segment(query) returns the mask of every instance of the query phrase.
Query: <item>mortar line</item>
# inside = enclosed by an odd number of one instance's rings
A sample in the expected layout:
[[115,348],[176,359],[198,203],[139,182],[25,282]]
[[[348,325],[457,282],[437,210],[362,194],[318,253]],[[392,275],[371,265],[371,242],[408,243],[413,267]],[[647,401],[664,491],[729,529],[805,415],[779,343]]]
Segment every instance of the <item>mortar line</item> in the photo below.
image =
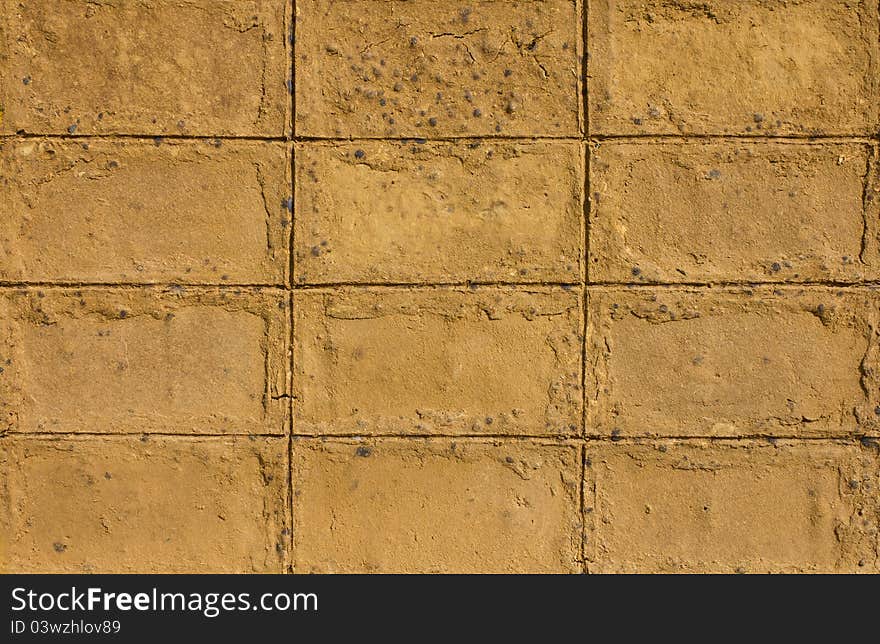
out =
[[379,288],[383,287],[394,288],[409,288],[484,287],[517,286],[522,287],[578,287],[583,283],[579,280],[570,282],[542,281],[529,282],[503,281],[414,282],[346,282],[311,284],[292,284],[239,283],[227,282],[216,283],[182,282],[114,282],[18,281],[0,281],[0,288],[32,288],[36,287],[55,288],[157,288],[254,289],[294,291],[303,290],[315,290],[339,288]]
[[289,331],[289,356],[287,356],[288,372],[287,382],[290,395],[288,401],[287,454],[288,471],[287,471],[289,527],[288,544],[288,559],[287,572],[291,575],[294,571],[294,524],[294,510],[293,465],[293,431],[294,411],[293,380],[294,376],[293,361],[295,337],[294,324],[293,293],[289,290],[288,297],[290,326]]
[[149,142],[164,141],[164,140],[175,141],[212,142],[216,141],[233,142],[239,141],[246,142],[273,142],[290,143],[292,139],[285,135],[276,136],[272,135],[201,135],[125,133],[99,133],[68,134],[25,132],[21,131],[14,133],[5,133],[0,136],[0,140],[29,139],[44,139],[71,142],[102,140],[112,141],[117,140],[129,140]]
[[289,31],[286,35],[290,57],[289,69],[290,77],[289,106],[290,104],[290,140],[296,139],[296,65],[295,61],[296,55],[296,0],[290,0],[287,4],[290,10],[290,20]]
[[744,442],[773,444],[780,442],[789,442],[850,444],[868,447],[880,443],[880,434],[853,433],[846,436],[822,435],[768,435],[764,434],[720,435],[618,436],[534,436],[491,434],[302,434],[232,433],[223,434],[156,432],[147,433],[121,432],[26,432],[12,431],[0,436],[0,442],[21,439],[57,440],[123,438],[138,442],[150,443],[150,438],[191,440],[196,439],[249,439],[304,440],[339,441],[349,443],[396,440],[404,441],[419,440],[467,441],[472,442],[510,442],[554,446],[584,446],[612,443],[626,445],[649,445],[672,441],[683,443],[723,442],[728,443]]
[[783,282],[765,281],[720,281],[692,282],[646,282],[602,281],[592,282],[587,285],[589,289],[598,291],[602,290],[624,288],[634,290],[653,288],[675,289],[680,288],[719,289],[740,287],[745,288],[767,288],[771,287],[783,290],[835,288],[848,289],[867,288],[872,290],[880,287],[880,280],[845,281],[834,280],[790,281]]
[[644,133],[608,134],[596,133],[590,135],[590,139],[599,142],[607,141],[622,142],[685,142],[692,141],[725,142],[735,142],[739,141],[748,142],[807,143],[811,142],[822,143],[868,143],[874,135],[863,133],[824,134],[752,134],[680,133]]
[[548,435],[475,434],[468,433],[462,434],[437,433],[433,434],[418,433],[394,434],[384,433],[378,434],[352,433],[316,434],[291,434],[294,439],[362,441],[396,439],[406,440],[410,439],[427,440],[432,439],[455,440],[469,440],[482,439],[493,441],[537,442],[567,444],[617,443],[646,444],[653,442],[672,440],[679,441],[758,441],[771,443],[775,441],[813,441],[856,442],[880,440],[880,434],[866,434],[854,432],[846,436],[838,436],[827,434],[806,436],[790,434],[780,435],[758,434],[728,435],[672,435],[664,436],[635,434],[624,436],[598,435],[590,434],[585,436],[569,435],[552,436]]
[[267,291],[287,291],[291,289],[287,284],[281,283],[272,284],[268,283],[200,282],[123,282],[73,281],[40,281],[0,280],[0,289],[40,288],[55,289],[141,289],[156,288],[174,289],[183,288],[216,290],[249,289]]
[[588,44],[587,31],[589,8],[589,0],[581,0],[579,4],[581,27],[580,33],[581,39],[579,70],[581,78],[581,90],[579,112],[582,118],[581,131],[583,137],[589,137],[588,90],[588,69],[587,65],[588,55]]
[[867,144],[875,140],[875,135],[861,133],[839,134],[770,135],[692,134],[607,134],[595,133],[568,135],[459,135],[423,137],[415,136],[382,137],[378,136],[340,136],[336,137],[295,135],[290,136],[234,135],[198,135],[131,133],[91,133],[73,134],[26,132],[20,132],[0,134],[0,141],[20,139],[45,139],[71,142],[101,140],[134,140],[155,142],[157,140],[205,142],[221,141],[229,142],[332,143],[383,142],[390,143],[412,143],[421,144],[451,142],[509,142],[530,143],[553,142],[579,142],[586,139],[592,142],[673,142],[686,143],[691,141],[769,143],[856,143]]
[[[589,297],[588,286],[590,279],[590,246],[591,242],[590,227],[591,202],[590,165],[589,77],[589,38],[588,34],[589,16],[589,0],[582,0],[581,12],[582,56],[580,69],[582,77],[582,110],[584,119],[583,134],[584,139],[581,148],[584,171],[584,186],[582,210],[583,242],[582,305],[581,400],[581,437],[585,439],[588,430],[587,425],[588,415],[587,410],[586,377],[588,361],[587,348],[587,340],[589,329],[588,306]],[[580,539],[580,561],[582,575],[588,572],[586,557],[586,515],[585,508],[586,442],[580,444],[579,455],[579,514],[581,518]]]
[[[757,281],[658,282],[599,281],[585,283],[586,290],[600,290],[610,288],[627,288],[632,289],[660,287],[665,288],[704,288],[708,289],[730,287],[829,288],[880,287],[880,279],[875,280],[849,281],[819,280],[795,282]],[[572,289],[584,286],[584,282],[544,281],[529,282],[515,281],[467,281],[463,282],[343,282],[320,284],[300,284],[292,286],[295,291],[319,290],[341,288],[407,288],[420,289],[486,287],[515,287],[519,288],[540,287],[557,287],[565,289]]]
[[588,570],[586,558],[586,545],[587,519],[585,509],[585,505],[586,451],[586,444],[582,442],[579,446],[579,506],[578,511],[581,518],[580,533],[580,562],[582,574],[587,574]]
[[707,290],[739,287],[745,288],[810,289],[837,288],[847,290],[875,290],[880,288],[880,279],[855,281],[825,280],[778,282],[770,281],[642,282],[610,281],[588,282],[575,281],[571,282],[543,281],[536,282],[506,281],[422,282],[344,282],[320,284],[297,284],[290,286],[283,284],[241,283],[143,282],[72,282],[50,281],[0,281],[0,290],[44,289],[63,290],[91,290],[181,289],[234,291],[247,289],[264,292],[289,292],[330,290],[343,288],[356,289],[404,289],[427,290],[449,288],[559,288],[571,290],[585,286],[587,291],[598,291],[616,289],[640,290],[654,288],[671,290],[676,289],[700,289]]
[[[289,356],[287,356],[289,397],[288,406],[289,411],[287,441],[288,475],[288,510],[290,519],[288,547],[288,562],[287,573],[294,574],[295,538],[293,468],[293,428],[295,407],[294,400],[294,350],[296,338],[293,299],[294,272],[296,264],[294,253],[296,228],[296,153],[292,143],[289,150],[290,158],[290,216],[291,222],[288,249],[288,273],[287,286],[289,310]],[[296,136],[296,0],[291,0],[288,4],[290,11],[290,23],[288,39],[290,55],[289,71],[291,80],[290,95],[291,116],[290,131],[292,142]]]

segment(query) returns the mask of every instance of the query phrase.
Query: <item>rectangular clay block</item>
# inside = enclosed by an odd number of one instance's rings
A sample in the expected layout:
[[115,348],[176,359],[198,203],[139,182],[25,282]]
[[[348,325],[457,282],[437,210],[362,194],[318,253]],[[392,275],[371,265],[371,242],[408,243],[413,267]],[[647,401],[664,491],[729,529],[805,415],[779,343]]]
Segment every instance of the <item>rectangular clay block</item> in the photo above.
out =
[[294,293],[294,417],[295,434],[416,434],[577,435],[581,418],[581,299],[577,290],[496,288],[414,289],[377,288],[328,291],[301,291]]
[[880,473],[876,449],[823,441],[758,443],[689,441],[638,445],[616,443],[586,446],[587,569],[591,572],[799,573],[806,572],[880,572],[877,544]]
[[770,134],[793,135],[874,133],[877,127],[878,49],[878,0],[709,0],[698,2],[679,0],[593,0],[589,1],[588,52],[589,121],[591,134]]
[[436,440],[388,440],[364,442],[341,442],[295,439],[293,445],[294,533],[294,568],[295,572],[416,573],[568,573],[579,571],[580,541],[579,484],[580,450],[575,446]]
[[715,436],[846,436],[876,427],[877,388],[877,297],[872,292],[822,288],[800,289],[714,289],[613,290],[591,291],[588,300],[588,433],[603,435]]
[[149,2],[93,2],[86,0],[0,0],[4,74],[0,74],[0,131],[57,134],[138,134],[283,136],[288,131],[290,94],[287,85],[291,80],[287,61],[288,3],[271,0],[156,0]]
[[42,289],[7,291],[0,300],[0,428],[17,432],[260,433],[284,434],[287,414],[289,312],[287,294],[281,291],[246,291],[173,287],[169,289]]
[[485,281],[542,282],[578,282],[583,254],[583,220],[584,150],[578,143],[494,143],[490,141],[462,143],[401,143],[364,141],[356,143],[304,144],[297,147],[295,261],[297,283],[384,282],[396,283]]
[[273,284],[286,284],[291,213],[289,158],[284,144],[228,141],[124,140],[94,139],[79,142],[71,140],[23,139],[0,144],[0,199],[6,206],[0,222],[0,280],[99,282],[159,282]]
[[297,39],[295,50],[296,133],[301,136],[368,136],[383,137],[579,135],[580,128],[580,44],[582,35],[580,4],[572,0],[491,0],[440,2],[426,0],[374,2],[370,0],[302,0],[296,3]]
[[247,438],[188,439],[163,437],[144,439],[109,437],[100,440],[8,438],[0,440],[0,475],[4,496],[0,511],[0,569],[5,573],[277,573],[286,571],[289,533],[286,439]]
[[873,146],[854,143],[778,143],[718,141],[617,142],[606,141],[590,150],[590,279],[597,281],[638,282],[757,281],[853,281],[878,275],[877,236],[878,204]]

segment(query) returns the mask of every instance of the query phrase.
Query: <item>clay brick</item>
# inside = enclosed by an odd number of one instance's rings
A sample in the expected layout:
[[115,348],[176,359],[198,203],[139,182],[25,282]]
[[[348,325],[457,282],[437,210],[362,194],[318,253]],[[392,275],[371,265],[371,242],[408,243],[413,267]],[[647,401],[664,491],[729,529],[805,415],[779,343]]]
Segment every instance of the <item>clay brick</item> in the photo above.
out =
[[852,445],[821,441],[760,443],[687,441],[640,445],[620,444],[588,445],[585,494],[588,525],[587,553],[589,572],[698,572],[721,573],[744,572],[879,572],[880,564],[877,547],[878,521],[877,493],[880,486],[877,452]]
[[574,572],[579,570],[580,540],[579,491],[580,449],[574,446],[415,440],[388,440],[364,442],[341,442],[295,439],[293,444],[294,528],[294,571],[299,572],[417,573]]
[[588,36],[588,89],[590,132],[594,134],[794,134],[871,134],[877,129],[878,49],[878,0],[757,0],[688,2],[672,0],[590,0]]
[[554,288],[403,289],[386,288],[330,291],[301,291],[294,293],[294,396],[295,434],[451,434],[570,435],[578,433],[581,417],[581,298],[577,292]]
[[0,199],[6,206],[0,224],[0,280],[96,282],[157,282],[284,284],[287,276],[290,218],[289,160],[283,144],[240,142],[197,142],[90,139],[86,144],[68,140],[28,139],[6,142],[0,151]]
[[305,136],[359,136],[420,137],[470,135],[575,135],[579,134],[581,17],[579,3],[573,0],[450,2],[439,3],[429,0],[374,2],[370,0],[303,0],[296,3],[297,38],[295,58],[296,133]]
[[54,289],[7,291],[0,300],[0,423],[0,428],[17,432],[258,433],[284,434],[287,414],[288,349],[289,322],[288,295],[280,291],[200,290],[173,287],[169,289]]
[[3,132],[94,134],[109,133],[138,134],[283,136],[290,120],[286,45],[289,17],[285,15],[287,3],[270,0],[214,0],[95,3],[84,0],[2,0],[0,51],[5,51],[0,98],[5,110],[0,125]]
[[467,281],[578,282],[583,248],[583,219],[584,151],[578,143],[402,143],[365,141],[356,143],[300,145],[297,149],[295,256],[296,281],[314,283],[351,282],[462,282]]
[[20,437],[0,440],[0,453],[3,502],[0,507],[0,566],[3,572],[84,573],[283,572],[287,566],[289,527],[286,439],[249,438],[191,439],[152,437],[148,440],[121,437],[51,440]]
[[588,433],[603,435],[706,436],[848,436],[878,425],[874,411],[877,404],[877,297],[870,292],[833,289],[720,289],[602,290],[588,296]]
[[854,143],[802,144],[748,142],[608,142],[591,150],[590,277],[594,281],[643,282],[858,280],[877,275],[877,205],[876,190],[865,191],[874,157],[871,146]]

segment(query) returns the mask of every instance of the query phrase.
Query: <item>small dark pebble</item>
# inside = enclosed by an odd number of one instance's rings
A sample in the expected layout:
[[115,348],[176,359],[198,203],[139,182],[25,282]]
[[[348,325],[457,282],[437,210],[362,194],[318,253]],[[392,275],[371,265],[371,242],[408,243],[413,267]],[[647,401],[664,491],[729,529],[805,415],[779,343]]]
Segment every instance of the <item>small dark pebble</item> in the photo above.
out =
[[356,450],[356,455],[360,457],[368,457],[372,454],[372,450],[368,447],[364,446],[359,446]]
[[355,158],[359,159],[363,159],[365,157],[365,153],[363,150],[357,149],[354,154]]

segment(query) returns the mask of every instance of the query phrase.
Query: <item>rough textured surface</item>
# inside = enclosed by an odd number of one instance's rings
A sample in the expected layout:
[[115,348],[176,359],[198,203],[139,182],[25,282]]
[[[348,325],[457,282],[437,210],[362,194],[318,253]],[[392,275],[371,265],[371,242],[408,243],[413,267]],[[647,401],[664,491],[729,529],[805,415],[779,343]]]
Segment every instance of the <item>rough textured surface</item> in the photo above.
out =
[[751,572],[880,572],[877,544],[880,515],[877,500],[880,487],[877,451],[835,443],[796,443],[788,441],[769,443],[688,441],[652,444],[587,446],[586,495],[588,527],[588,569],[592,572]]
[[0,490],[4,496],[0,509],[0,569],[4,572],[132,573],[161,572],[280,572],[285,569],[289,529],[286,440],[257,438],[214,439],[210,440],[157,437],[142,440],[116,437],[101,440],[17,438],[0,442]]
[[408,440],[329,442],[302,439],[294,441],[293,456],[295,499],[295,571],[300,572],[576,572],[580,553],[580,516],[575,507],[579,496],[579,448],[573,446]]
[[281,291],[264,293],[178,288],[135,289],[25,290],[4,293],[0,303],[0,337],[3,365],[0,381],[0,428],[18,432],[60,432],[284,433],[287,414],[288,296]]
[[588,83],[590,131],[596,134],[875,134],[878,114],[878,0],[701,0],[590,0]]
[[471,281],[578,282],[583,254],[582,211],[584,152],[578,143],[494,143],[486,140],[463,143],[398,143],[365,141],[339,144],[304,144],[297,147],[295,257],[298,283],[357,282],[426,282],[443,283]]
[[880,102],[880,6],[873,0],[0,0],[0,569],[4,572],[880,572]]
[[597,281],[627,282],[764,281],[770,282],[832,280],[878,279],[878,208],[875,151],[873,145],[849,143],[805,143],[643,141],[633,142],[605,142],[591,149],[590,278]]
[[291,217],[288,157],[283,144],[209,141],[91,139],[87,142],[46,139],[14,139],[0,147],[0,198],[6,206],[0,222],[0,280],[123,282],[161,282],[286,284]]
[[866,427],[876,425],[877,387],[877,295],[828,289],[762,288],[705,292],[697,289],[631,290],[605,290],[589,294],[588,357],[590,361],[588,432],[606,435],[725,436],[774,435],[791,436],[848,436],[858,430],[860,419]]
[[581,300],[577,292],[560,289],[476,289],[382,289],[302,292],[294,294],[295,336],[294,357],[294,432],[302,434],[504,434],[543,435],[578,434],[581,414],[580,359]]
[[296,7],[296,132],[302,136],[356,136],[417,137],[468,135],[539,136],[579,134],[580,99],[579,48],[581,32],[578,3],[572,0],[545,0],[538,2],[499,0],[436,2],[428,0],[374,2],[370,0],[301,0]]
[[2,0],[2,72],[0,76],[3,111],[0,132],[75,134],[110,133],[137,134],[282,136],[288,130],[288,91],[285,85],[290,78],[286,62],[287,20],[284,3],[271,0],[151,0],[147,2],[88,2],[81,0]]

